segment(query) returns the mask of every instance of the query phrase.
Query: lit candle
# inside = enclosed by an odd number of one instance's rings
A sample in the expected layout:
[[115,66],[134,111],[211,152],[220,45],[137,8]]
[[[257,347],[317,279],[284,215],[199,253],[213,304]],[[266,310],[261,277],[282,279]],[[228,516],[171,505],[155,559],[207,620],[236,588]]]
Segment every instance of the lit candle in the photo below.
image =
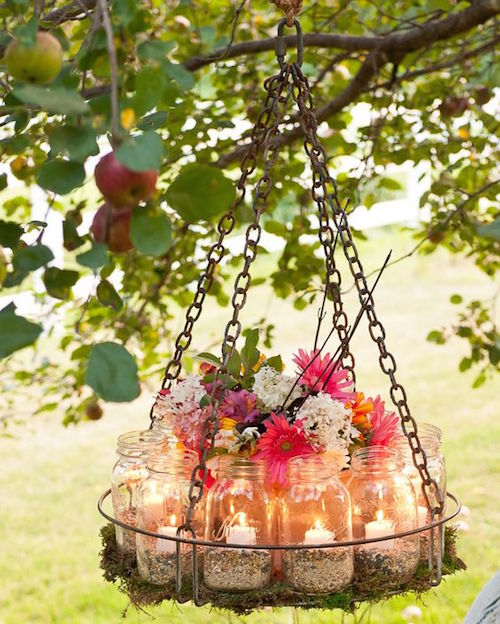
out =
[[332,532],[326,529],[320,521],[316,520],[314,524],[310,529],[306,531],[304,541],[304,545],[313,545],[326,543],[334,541],[335,534]]
[[156,522],[161,522],[164,516],[164,496],[154,492],[152,492],[144,501],[144,507],[154,518]]
[[427,520],[428,512],[427,508],[423,506],[418,506],[418,527],[421,527],[427,524]]
[[226,536],[226,542],[231,543],[246,545],[255,545],[257,540],[256,529],[247,525],[246,516],[245,512],[240,512],[234,517],[238,519],[238,524],[228,526]]
[[[175,514],[172,514],[170,518],[170,526],[159,526],[157,533],[167,536],[174,537],[177,535],[176,518]],[[157,539],[157,551],[165,553],[176,553],[176,542],[164,539]]]
[[[394,532],[394,523],[387,519],[384,519],[384,515],[382,510],[378,510],[376,514],[376,520],[368,523],[365,526],[365,535],[366,539],[371,539],[393,534]],[[395,540],[385,540],[383,541],[366,544],[366,547],[371,548],[386,549],[390,549],[394,548]]]

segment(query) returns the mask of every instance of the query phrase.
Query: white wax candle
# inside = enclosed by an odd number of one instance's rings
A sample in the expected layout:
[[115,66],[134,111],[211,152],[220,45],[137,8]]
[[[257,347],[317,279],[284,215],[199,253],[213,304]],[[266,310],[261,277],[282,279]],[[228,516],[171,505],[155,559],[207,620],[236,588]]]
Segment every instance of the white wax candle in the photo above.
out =
[[[176,553],[176,542],[164,539],[157,538],[157,551],[167,553]],[[157,533],[167,536],[175,537],[177,533],[177,527],[173,526],[159,526]]]
[[[365,535],[366,539],[371,539],[393,534],[394,532],[394,522],[383,518],[383,513],[380,509],[377,513],[377,520],[370,522],[365,525]],[[385,540],[383,541],[366,544],[366,548],[387,549],[393,549],[395,545],[395,540]]]
[[418,506],[418,527],[421,527],[427,524],[428,511],[426,507],[422,506]]
[[232,543],[246,545],[255,545],[257,540],[256,529],[252,527],[236,525],[232,526],[229,526],[227,530],[226,539],[227,543]]
[[334,541],[334,533],[328,530],[319,522],[315,522],[315,523],[310,529],[306,531],[304,539],[304,545],[314,545],[326,543]]
[[152,514],[154,518],[157,522],[161,522],[164,516],[164,498],[162,495],[155,493],[151,493],[144,501],[144,506],[147,511]]

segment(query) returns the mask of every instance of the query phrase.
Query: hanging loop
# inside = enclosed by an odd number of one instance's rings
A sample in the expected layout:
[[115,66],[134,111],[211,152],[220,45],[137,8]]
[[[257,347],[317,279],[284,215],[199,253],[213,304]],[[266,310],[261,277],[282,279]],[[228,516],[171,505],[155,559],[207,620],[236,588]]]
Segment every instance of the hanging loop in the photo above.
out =
[[[278,33],[275,42],[275,51],[279,64],[282,69],[285,65],[285,59],[287,48],[287,39],[284,33],[285,26],[288,26],[287,19],[283,18],[278,25]],[[294,19],[293,24],[296,30],[297,46],[297,58],[296,65],[302,66],[303,60],[303,51],[304,47],[303,38],[303,32],[300,23],[297,19]]]

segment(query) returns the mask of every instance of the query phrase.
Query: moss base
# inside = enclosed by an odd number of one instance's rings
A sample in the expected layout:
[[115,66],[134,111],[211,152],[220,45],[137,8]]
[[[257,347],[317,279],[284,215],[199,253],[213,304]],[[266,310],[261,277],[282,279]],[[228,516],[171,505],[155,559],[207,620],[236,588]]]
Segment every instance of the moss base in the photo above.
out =
[[[349,613],[355,611],[358,605],[365,602],[373,603],[407,593],[423,594],[432,587],[427,563],[421,563],[411,580],[396,587],[388,588],[374,578],[364,579],[362,583],[348,586],[340,592],[328,595],[308,595],[291,588],[286,584],[277,582],[264,589],[241,593],[212,591],[200,583],[200,602],[219,608],[228,609],[240,615],[265,606],[291,606],[307,608],[334,609],[341,609]],[[101,565],[106,580],[117,584],[120,590],[128,596],[135,607],[141,609],[145,607],[157,605],[166,600],[175,600],[185,602],[192,600],[191,580],[186,577],[180,597],[176,595],[174,585],[161,587],[150,584],[139,576],[134,555],[120,553],[117,549],[114,526],[108,523],[101,530],[103,548],[101,552]],[[453,528],[445,527],[445,551],[443,559],[443,576],[465,569],[465,565],[456,555],[456,534]]]

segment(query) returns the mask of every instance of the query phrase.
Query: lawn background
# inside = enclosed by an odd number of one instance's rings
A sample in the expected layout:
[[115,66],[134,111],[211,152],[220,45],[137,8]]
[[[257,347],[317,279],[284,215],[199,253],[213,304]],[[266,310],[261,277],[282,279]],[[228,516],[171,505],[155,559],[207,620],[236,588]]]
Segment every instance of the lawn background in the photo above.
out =
[[[61,624],[108,624],[121,621],[142,623],[152,621],[149,615],[129,609],[124,621],[121,616],[128,599],[103,580],[98,565],[100,515],[96,511],[96,499],[108,485],[117,435],[124,431],[146,426],[153,387],[146,387],[136,403],[108,405],[103,420],[65,429],[59,424],[65,414],[30,417],[33,387],[18,399],[19,415],[27,417],[27,426],[12,429],[15,438],[0,438],[2,508],[0,514],[0,624],[54,623]],[[492,284],[467,260],[440,251],[428,256],[415,255],[385,272],[375,294],[379,315],[387,330],[387,341],[398,362],[398,376],[407,389],[414,416],[421,421],[435,423],[443,429],[450,490],[460,497],[471,513],[463,519],[470,528],[460,533],[459,552],[470,568],[455,576],[419,601],[414,597],[394,599],[370,611],[371,624],[393,624],[404,622],[402,611],[406,605],[417,604],[424,614],[418,621],[428,624],[459,624],[479,590],[494,573],[500,560],[499,453],[500,429],[497,404],[498,386],[493,380],[478,390],[471,390],[472,375],[457,372],[458,359],[467,352],[464,342],[456,338],[442,348],[425,342],[426,333],[452,320],[457,310],[448,300],[456,291],[466,298],[485,298],[491,296]],[[281,352],[288,361],[295,348],[312,344],[317,312],[316,305],[298,313],[289,302],[276,299],[265,285],[253,288],[242,320],[250,324],[265,315],[276,324],[276,339],[271,354]],[[214,624],[239,621],[272,624],[292,622],[292,610],[263,611],[241,619],[205,608],[165,604],[149,611],[159,622]],[[388,396],[388,384],[377,367],[377,350],[367,337],[366,322],[362,322],[352,343],[357,363],[359,389]],[[396,257],[413,246],[410,235],[388,228],[370,232],[370,240],[360,245],[366,271],[379,267],[390,247]],[[198,328],[195,351],[216,342],[229,311],[210,305]],[[343,620],[340,612],[299,612],[298,619],[302,624],[352,622],[350,615]],[[274,256],[269,255],[257,260],[255,275],[267,274],[273,268]],[[348,309],[355,312],[355,296],[352,291],[347,298]],[[344,286],[348,287],[352,282],[346,277]]]

